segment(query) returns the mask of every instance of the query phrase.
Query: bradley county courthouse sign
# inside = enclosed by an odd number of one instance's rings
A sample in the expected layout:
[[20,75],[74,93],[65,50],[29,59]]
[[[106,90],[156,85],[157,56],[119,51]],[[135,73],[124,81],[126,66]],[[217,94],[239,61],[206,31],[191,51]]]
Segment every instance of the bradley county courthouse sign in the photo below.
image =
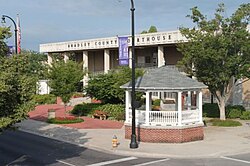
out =
[[[40,52],[61,52],[65,51],[84,50],[96,49],[113,48],[117,48],[118,46],[118,35],[117,37],[101,38],[96,39],[84,40],[71,41],[54,43],[42,44],[40,46]],[[178,42],[179,41],[187,41],[187,39],[181,35],[182,34],[178,31],[169,31],[165,32],[160,32],[156,33],[144,34],[136,35],[135,38],[135,45],[138,46],[158,45],[159,44],[174,44]],[[131,38],[129,35],[128,40],[128,46],[131,46]]]

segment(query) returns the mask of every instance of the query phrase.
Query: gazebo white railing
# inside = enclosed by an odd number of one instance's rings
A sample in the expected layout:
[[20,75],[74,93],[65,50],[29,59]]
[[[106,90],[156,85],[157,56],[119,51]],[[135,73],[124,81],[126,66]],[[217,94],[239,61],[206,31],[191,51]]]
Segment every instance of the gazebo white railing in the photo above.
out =
[[[149,120],[147,125],[146,120],[146,110],[136,110],[136,124],[138,125],[157,126],[178,126],[178,111],[149,111]],[[201,112],[197,109],[195,110],[183,110],[181,114],[182,119],[181,120],[181,125],[186,125],[191,124],[200,123],[200,116],[199,112]],[[128,119],[126,119],[126,123],[131,123],[132,119],[132,111],[130,108],[128,114]]]

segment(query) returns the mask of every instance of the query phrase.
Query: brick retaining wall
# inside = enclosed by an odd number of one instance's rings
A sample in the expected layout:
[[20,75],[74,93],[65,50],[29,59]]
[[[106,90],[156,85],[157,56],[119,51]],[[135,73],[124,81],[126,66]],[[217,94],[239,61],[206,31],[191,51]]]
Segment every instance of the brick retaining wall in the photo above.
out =
[[[197,127],[193,127],[187,128],[188,127],[182,128],[181,127],[179,128],[174,129],[168,128],[163,128],[157,129],[157,127],[155,128],[141,127],[136,127],[136,130],[137,140],[143,142],[162,143],[179,143],[195,141],[199,140],[203,140],[204,138],[203,126],[195,126]],[[131,135],[131,126],[127,125],[125,125],[125,137],[126,139],[130,139]]]

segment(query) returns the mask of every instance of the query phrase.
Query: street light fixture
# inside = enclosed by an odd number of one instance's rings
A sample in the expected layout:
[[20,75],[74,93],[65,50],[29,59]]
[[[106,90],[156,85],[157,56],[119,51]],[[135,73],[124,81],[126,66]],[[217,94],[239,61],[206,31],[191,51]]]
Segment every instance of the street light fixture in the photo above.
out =
[[17,31],[17,26],[14,20],[10,17],[6,15],[2,15],[2,21],[0,22],[5,23],[6,23],[5,20],[5,18],[8,18],[13,22],[15,29],[14,28],[15,34],[15,53],[17,54],[18,53],[17,44],[17,33],[18,29]]
[[136,140],[135,123],[135,54],[134,56],[135,50],[135,45],[134,36],[135,38],[134,29],[134,10],[135,12],[134,4],[133,0],[131,0],[131,23],[132,39],[132,57],[131,55],[132,61],[132,90],[131,94],[132,106],[132,128],[131,139],[130,148],[133,149],[138,148],[138,144]]

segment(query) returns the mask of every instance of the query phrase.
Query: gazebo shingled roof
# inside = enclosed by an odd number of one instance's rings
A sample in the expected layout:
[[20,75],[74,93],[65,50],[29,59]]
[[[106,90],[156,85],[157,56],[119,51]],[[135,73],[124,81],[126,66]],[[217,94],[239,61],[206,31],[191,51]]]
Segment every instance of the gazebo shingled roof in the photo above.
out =
[[[135,89],[138,90],[181,90],[200,89],[207,88],[207,86],[202,83],[190,78],[187,76],[181,73],[175,68],[172,66],[163,66],[161,67],[149,70],[142,76],[135,80]],[[121,86],[121,88],[127,89],[131,89],[132,87],[131,81]]]

